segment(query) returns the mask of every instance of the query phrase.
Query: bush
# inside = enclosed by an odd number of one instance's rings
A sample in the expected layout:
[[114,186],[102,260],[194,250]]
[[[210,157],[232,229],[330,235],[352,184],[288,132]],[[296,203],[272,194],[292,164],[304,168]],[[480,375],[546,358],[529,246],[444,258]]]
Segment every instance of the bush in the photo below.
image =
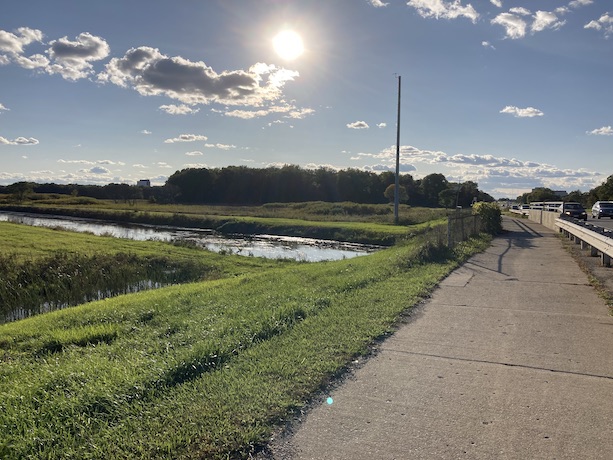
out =
[[498,234],[502,232],[502,217],[500,208],[496,203],[482,202],[478,202],[473,205],[473,213],[479,215],[483,224],[483,230],[488,233],[494,235]]

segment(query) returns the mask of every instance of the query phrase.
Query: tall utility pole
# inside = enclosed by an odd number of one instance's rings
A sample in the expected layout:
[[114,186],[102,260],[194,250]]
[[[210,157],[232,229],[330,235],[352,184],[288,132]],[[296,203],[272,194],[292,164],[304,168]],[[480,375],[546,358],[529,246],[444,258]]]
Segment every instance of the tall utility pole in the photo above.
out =
[[399,210],[399,170],[400,148],[400,132],[401,94],[401,77],[402,76],[398,75],[398,96],[397,119],[397,131],[396,154],[395,183],[394,206],[394,221],[397,226],[399,222],[398,208]]

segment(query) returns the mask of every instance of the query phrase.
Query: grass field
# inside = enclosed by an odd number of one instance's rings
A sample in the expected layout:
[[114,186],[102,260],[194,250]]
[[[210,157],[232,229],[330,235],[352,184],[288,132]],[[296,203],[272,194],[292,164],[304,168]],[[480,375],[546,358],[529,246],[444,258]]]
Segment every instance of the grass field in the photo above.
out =
[[310,263],[283,262],[199,252],[162,243],[137,243],[72,233],[76,240],[64,240],[64,233],[46,229],[45,237],[22,233],[22,241],[14,234],[12,246],[20,259],[55,251],[51,244],[88,254],[133,252],[144,258],[163,251],[171,259],[201,259],[215,269],[216,278],[93,302],[0,326],[0,458],[14,459],[161,458],[247,458],[265,444],[274,430],[325,388],[356,356],[368,354],[370,345],[392,331],[400,315],[427,295],[444,276],[473,253],[484,249],[490,242],[486,236],[458,245],[453,251],[432,245],[421,234],[369,256],[332,262]]

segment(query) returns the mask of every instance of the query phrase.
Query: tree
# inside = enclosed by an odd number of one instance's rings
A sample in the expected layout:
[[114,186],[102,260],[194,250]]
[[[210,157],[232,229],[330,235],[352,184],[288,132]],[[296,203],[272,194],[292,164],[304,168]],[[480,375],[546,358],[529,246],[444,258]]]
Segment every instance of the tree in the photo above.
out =
[[552,190],[548,188],[542,187],[535,187],[531,192],[525,193],[518,197],[517,201],[521,203],[539,202],[548,201],[560,201],[560,197]]
[[593,189],[589,192],[590,200],[592,203],[596,201],[606,201],[613,200],[613,174],[607,178],[607,180],[600,185]]
[[[391,184],[386,188],[384,192],[384,196],[388,199],[390,203],[395,203],[395,184]],[[404,203],[408,202],[409,196],[405,187],[399,184],[399,202]]]
[[589,193],[583,193],[579,190],[576,190],[571,192],[566,196],[565,201],[569,201],[578,202],[585,206],[587,206],[589,198]]
[[440,192],[449,188],[449,183],[443,174],[438,173],[434,173],[424,177],[421,181],[421,186],[420,186],[425,202],[426,206],[437,207],[439,204],[439,196]]
[[33,192],[33,184],[29,182],[18,182],[11,185],[6,188],[12,194],[14,199],[18,201],[22,201],[29,195]]
[[451,188],[443,190],[439,193],[439,204],[446,208],[455,208],[457,201],[458,191]]

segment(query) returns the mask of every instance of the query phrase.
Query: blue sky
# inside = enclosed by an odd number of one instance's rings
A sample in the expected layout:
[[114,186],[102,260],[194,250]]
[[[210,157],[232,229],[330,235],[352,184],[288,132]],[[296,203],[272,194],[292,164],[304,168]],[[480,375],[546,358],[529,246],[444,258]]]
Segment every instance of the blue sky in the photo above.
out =
[[[401,171],[419,178],[431,173],[443,173],[451,181],[473,180],[494,197],[514,197],[539,185],[558,190],[589,190],[613,174],[613,4],[608,0],[366,0],[104,0],[3,0],[0,25],[0,185],[21,181],[100,184],[148,179],[160,186],[173,172],[188,167],[299,165],[303,167],[359,168],[371,171],[395,170],[398,74],[401,78]],[[282,30],[293,30],[302,40],[303,52],[291,60],[278,54],[273,39]]]

